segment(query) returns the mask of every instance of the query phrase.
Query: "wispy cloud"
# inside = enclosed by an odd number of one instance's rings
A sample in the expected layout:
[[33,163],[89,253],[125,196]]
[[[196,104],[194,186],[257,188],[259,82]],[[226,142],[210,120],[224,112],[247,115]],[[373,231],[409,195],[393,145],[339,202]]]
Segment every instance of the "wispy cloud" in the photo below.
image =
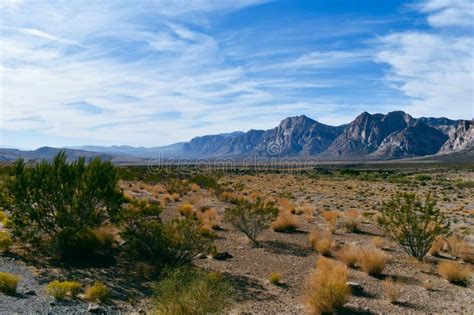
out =
[[[434,114],[444,113],[443,103],[456,100],[452,115],[467,115],[463,109],[473,92],[466,82],[472,82],[472,70],[468,63],[472,46],[472,34],[442,32],[439,22],[428,20],[434,29],[427,31],[404,31],[381,37],[377,43],[370,42],[374,32],[382,32],[384,23],[395,23],[393,17],[364,19],[367,23],[341,17],[333,24],[313,18],[289,25],[276,19],[267,20],[263,27],[257,19],[251,18],[238,25],[223,26],[227,17],[245,10],[281,4],[257,0],[221,1],[204,0],[180,1],[163,0],[150,2],[95,1],[41,2],[0,1],[1,100],[2,108],[0,133],[10,135],[21,134],[21,141],[13,137],[0,139],[1,145],[36,146],[47,144],[116,144],[157,145],[186,140],[197,135],[255,128],[270,128],[286,116],[304,113],[327,123],[341,124],[362,110],[385,111],[410,103],[415,113],[427,114],[421,109],[427,105]],[[428,13],[428,19],[451,8],[441,3],[435,6],[423,1],[416,9]],[[382,82],[382,67],[372,61],[377,50],[376,62],[388,64],[391,70]],[[318,33],[312,29],[317,24]]]
[[[433,28],[423,31],[409,31],[394,33],[380,38],[379,42],[381,46],[375,60],[391,65],[386,79],[391,86],[401,91],[412,99],[406,109],[416,115],[427,115],[438,116],[442,115],[459,118],[467,118],[474,117],[474,41],[473,24],[474,4],[468,0],[447,1],[439,0],[423,1],[418,8],[423,12],[429,13],[427,19]],[[462,28],[467,25],[471,26],[466,31]],[[451,30],[445,30],[447,26]]]

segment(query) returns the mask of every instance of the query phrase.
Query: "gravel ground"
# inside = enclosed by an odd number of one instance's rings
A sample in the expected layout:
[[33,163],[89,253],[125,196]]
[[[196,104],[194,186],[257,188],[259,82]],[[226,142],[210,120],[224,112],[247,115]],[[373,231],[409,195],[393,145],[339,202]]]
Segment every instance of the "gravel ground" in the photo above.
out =
[[52,297],[45,295],[45,287],[46,283],[42,283],[33,273],[29,268],[22,263],[12,258],[6,257],[0,257],[0,272],[9,272],[20,276],[21,278],[17,288],[17,294],[10,296],[2,295],[0,298],[0,314],[78,314],[87,312],[89,304],[81,301],[72,301],[56,302]]

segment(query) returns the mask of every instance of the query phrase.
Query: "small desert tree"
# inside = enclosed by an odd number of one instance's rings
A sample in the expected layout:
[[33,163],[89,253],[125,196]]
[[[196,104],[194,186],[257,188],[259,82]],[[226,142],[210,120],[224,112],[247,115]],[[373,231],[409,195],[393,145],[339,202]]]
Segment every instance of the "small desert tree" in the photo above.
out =
[[449,223],[446,218],[439,209],[435,207],[436,201],[429,195],[426,196],[424,202],[414,194],[410,193],[399,193],[390,200],[383,203],[380,210],[381,216],[379,217],[378,222],[389,236],[402,247],[407,254],[420,260],[427,254],[433,243],[437,238],[449,234]]
[[251,241],[254,245],[258,245],[257,236],[269,227],[272,221],[274,221],[277,217],[279,212],[277,207],[273,203],[265,202],[258,197],[254,203],[244,199],[237,202],[235,206],[225,211],[225,219],[240,231],[244,233]]
[[7,184],[7,190],[13,230],[16,235],[26,239],[41,238],[45,235],[56,244],[69,244],[71,239],[76,240],[78,235],[102,224],[106,221],[115,219],[120,211],[123,197],[117,185],[118,179],[115,168],[109,161],[104,162],[97,158],[87,163],[83,157],[71,163],[67,163],[67,156],[63,150],[56,155],[51,163],[46,161],[41,162],[32,167],[28,167],[22,159],[16,161],[14,176]]

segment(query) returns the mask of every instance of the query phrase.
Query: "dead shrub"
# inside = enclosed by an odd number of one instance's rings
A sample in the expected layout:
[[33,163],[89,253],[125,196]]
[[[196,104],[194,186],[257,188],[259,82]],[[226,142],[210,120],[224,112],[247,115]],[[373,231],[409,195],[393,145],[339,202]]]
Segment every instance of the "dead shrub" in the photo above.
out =
[[347,284],[347,267],[335,261],[323,258],[318,259],[316,270],[309,276],[309,277],[306,283],[305,292],[305,299],[309,309],[312,314],[319,314],[325,312],[333,312],[342,308],[347,301],[350,294],[350,289]]
[[437,239],[432,245],[429,251],[429,254],[432,256],[438,256],[445,246],[446,241],[442,238],[437,238]]
[[464,236],[458,234],[454,234],[447,238],[445,243],[447,248],[448,253],[452,256],[456,258],[458,258],[463,248],[465,248],[467,244],[464,240]]

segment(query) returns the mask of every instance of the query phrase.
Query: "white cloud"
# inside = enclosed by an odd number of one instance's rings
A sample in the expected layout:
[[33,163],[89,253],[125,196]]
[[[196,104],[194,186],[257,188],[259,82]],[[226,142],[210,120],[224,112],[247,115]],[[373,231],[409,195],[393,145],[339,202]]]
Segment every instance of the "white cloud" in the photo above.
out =
[[[401,91],[406,95],[412,98],[410,105],[405,109],[414,115],[446,116],[466,119],[474,116],[474,37],[471,31],[445,32],[443,26],[461,26],[465,24],[464,18],[472,14],[472,4],[468,1],[454,1],[434,0],[423,2],[421,9],[425,12],[429,12],[428,20],[434,28],[427,31],[410,31],[392,34],[381,38],[379,42],[380,50],[376,55],[376,61],[386,63],[391,67],[385,79],[391,86]],[[450,20],[454,11],[459,13],[463,18]]]
[[474,2],[470,0],[428,0],[422,2],[419,6],[420,11],[429,14],[428,21],[432,26],[437,27],[460,26],[466,26],[472,29],[474,25]]

